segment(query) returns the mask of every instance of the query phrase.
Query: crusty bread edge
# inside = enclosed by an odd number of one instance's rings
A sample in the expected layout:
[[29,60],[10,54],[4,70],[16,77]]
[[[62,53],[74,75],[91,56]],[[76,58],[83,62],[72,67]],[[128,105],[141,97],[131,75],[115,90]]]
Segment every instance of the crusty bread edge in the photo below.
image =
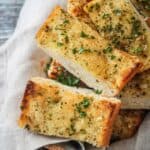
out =
[[105,145],[103,146],[108,146],[110,142],[111,137],[113,128],[113,125],[116,119],[118,114],[119,114],[120,106],[121,108],[121,103],[115,102],[114,100],[114,104],[116,105],[112,106],[115,108],[112,108],[112,113],[109,120],[107,124],[107,127],[109,127],[107,130],[107,132],[104,132],[103,136],[107,138],[103,138],[103,141],[100,141]]

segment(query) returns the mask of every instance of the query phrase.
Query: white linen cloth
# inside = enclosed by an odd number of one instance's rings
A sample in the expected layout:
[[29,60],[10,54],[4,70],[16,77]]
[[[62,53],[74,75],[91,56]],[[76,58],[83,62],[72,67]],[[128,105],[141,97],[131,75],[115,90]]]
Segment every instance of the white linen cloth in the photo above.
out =
[[[13,35],[0,49],[0,103],[0,150],[33,150],[41,146],[62,141],[65,139],[50,137],[46,137],[34,134],[22,129],[18,128],[17,121],[19,116],[20,108],[20,104],[26,84],[29,79],[34,76],[43,76],[43,72],[40,68],[40,60],[48,58],[42,51],[37,48],[35,40],[35,34],[39,27],[43,22],[54,7],[58,4],[64,7],[66,6],[66,0],[26,0],[21,12],[17,25],[16,29]],[[131,139],[126,140],[114,143],[107,150],[150,150],[150,114],[148,114],[140,128],[136,136]],[[96,148],[89,147],[87,149],[93,150]]]

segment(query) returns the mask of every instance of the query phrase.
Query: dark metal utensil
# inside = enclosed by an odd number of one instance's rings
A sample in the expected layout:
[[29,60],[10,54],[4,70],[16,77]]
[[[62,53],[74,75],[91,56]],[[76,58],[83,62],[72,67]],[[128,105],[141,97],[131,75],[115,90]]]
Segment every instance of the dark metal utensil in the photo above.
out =
[[36,150],[85,150],[84,144],[80,142],[74,141],[67,141],[65,142],[58,143],[56,144],[52,144],[42,147]]

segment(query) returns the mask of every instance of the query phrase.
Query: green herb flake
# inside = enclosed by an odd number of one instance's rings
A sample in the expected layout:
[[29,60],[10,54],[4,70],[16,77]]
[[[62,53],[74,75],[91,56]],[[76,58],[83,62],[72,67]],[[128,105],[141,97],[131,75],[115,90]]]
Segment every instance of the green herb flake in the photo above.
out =
[[111,60],[113,60],[117,57],[113,55],[112,55],[110,56]]
[[81,118],[83,118],[87,116],[86,112],[80,111],[82,112],[79,112]]
[[62,47],[63,45],[63,43],[59,42],[57,44],[58,47]]
[[95,37],[93,36],[91,36],[82,31],[80,34],[80,37],[84,38],[95,39]]
[[64,20],[63,22],[64,24],[68,24],[69,22],[69,20]]
[[131,18],[132,28],[132,33],[131,33],[133,38],[135,38],[142,34],[141,30],[140,32],[141,24],[140,20],[139,20],[134,17]]
[[136,54],[141,54],[143,51],[144,50],[140,47],[138,47],[132,50],[132,52]]
[[89,36],[89,35],[82,31],[80,34],[80,37],[84,38],[88,38]]
[[105,13],[102,15],[102,19],[105,19],[110,18],[110,14]]
[[72,86],[78,86],[80,81],[79,79],[75,77],[71,74],[67,73],[69,74],[66,74],[62,72],[57,78],[57,82],[58,81],[65,85]]
[[68,43],[69,41],[69,40],[68,36],[65,36],[65,42]]
[[101,31],[104,32],[111,32],[113,29],[112,24],[108,24],[110,25],[106,25],[102,27]]
[[83,53],[85,50],[83,47],[81,47],[78,52],[79,52],[79,54]]
[[101,93],[102,95],[103,90],[97,90],[99,89],[93,91],[95,92],[95,93],[100,95]]
[[85,111],[85,109],[87,109],[90,105],[90,100],[89,99],[85,97],[83,100],[84,101],[82,101],[78,104],[76,104],[76,109],[79,114],[81,118],[88,116],[87,115]]
[[73,48],[72,51],[73,54],[76,54],[77,52],[77,48]]
[[79,55],[80,54],[82,54],[84,52],[90,52],[91,50],[90,49],[86,49],[82,47],[78,50]]
[[88,108],[90,104],[90,102],[88,98],[84,98],[83,102],[82,103],[82,104],[84,108]]
[[103,49],[103,52],[106,53],[111,53],[113,49],[112,48],[111,46],[106,47],[108,48]]
[[99,3],[96,3],[90,7],[89,7],[88,11],[89,9],[89,12],[97,11],[101,8],[100,7]]
[[114,9],[113,12],[115,15],[120,16],[122,13],[123,12],[119,9]]

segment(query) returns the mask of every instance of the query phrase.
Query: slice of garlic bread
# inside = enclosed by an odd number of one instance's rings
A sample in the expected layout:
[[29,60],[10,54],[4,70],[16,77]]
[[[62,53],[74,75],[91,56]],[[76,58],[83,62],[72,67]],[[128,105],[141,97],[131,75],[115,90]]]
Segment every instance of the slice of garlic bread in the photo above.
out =
[[109,41],[109,44],[116,48],[123,50],[133,55],[134,55],[138,56],[141,61],[142,61],[144,65],[143,66],[140,70],[141,72],[150,68],[150,30],[143,19],[142,19],[133,6],[129,0],[93,0],[83,7],[85,11],[89,16],[95,25],[101,36],[102,36],[107,40]]
[[130,55],[126,53],[113,48],[112,48],[104,38],[100,37],[98,33],[90,28],[88,25],[72,17],[66,12],[59,7],[56,7],[52,13],[38,32],[36,36],[37,42],[40,48],[42,48],[47,54],[51,56],[62,64],[69,72],[73,74],[79,78],[90,87],[96,89],[100,90],[104,89],[102,95],[112,96],[117,95],[120,91],[125,85],[137,72],[141,68],[141,64],[138,58]]
[[69,87],[61,84],[53,80],[36,77],[31,79],[28,83],[22,102],[22,107],[21,105],[22,111],[21,116],[19,122],[20,127],[25,127],[30,130],[37,133],[45,135],[62,137],[69,138],[81,141],[85,141],[98,147],[103,146],[108,146],[112,130],[113,123],[119,111],[120,107],[120,103],[119,99],[102,97],[98,96],[91,91],[86,89],[74,88]]

